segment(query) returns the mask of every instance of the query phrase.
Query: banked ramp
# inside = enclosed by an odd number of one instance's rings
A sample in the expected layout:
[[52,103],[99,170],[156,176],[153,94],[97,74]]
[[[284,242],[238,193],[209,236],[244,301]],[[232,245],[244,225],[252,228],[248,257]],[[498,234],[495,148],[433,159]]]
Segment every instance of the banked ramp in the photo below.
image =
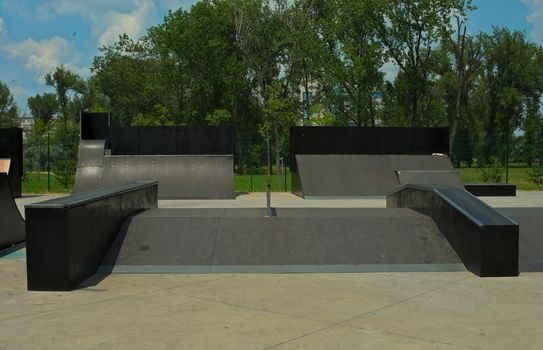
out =
[[8,175],[6,173],[0,172],[0,249],[8,247],[25,240],[25,224],[15,202],[10,188]]
[[297,170],[296,178],[293,180],[298,191],[295,193],[305,198],[332,197],[367,197],[378,196],[383,197],[404,185],[415,184],[440,185],[460,189],[464,187],[458,172],[454,168],[448,157],[439,155],[362,155],[358,154],[326,155],[318,155],[296,154]]
[[102,272],[133,273],[295,273],[328,272],[415,271],[445,271],[465,269],[460,260],[431,218],[407,209],[276,209],[276,217],[265,217],[267,211],[263,209],[153,209],[132,217],[125,225],[114,242],[101,267]]

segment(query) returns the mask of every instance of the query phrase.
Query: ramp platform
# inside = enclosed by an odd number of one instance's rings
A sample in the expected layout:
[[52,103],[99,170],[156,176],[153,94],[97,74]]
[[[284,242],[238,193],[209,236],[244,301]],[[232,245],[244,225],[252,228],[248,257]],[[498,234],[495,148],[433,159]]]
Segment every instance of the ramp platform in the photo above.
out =
[[305,209],[276,209],[276,217],[265,217],[267,209],[153,209],[135,216],[126,224],[114,242],[101,267],[101,272],[134,273],[297,273],[330,272],[397,271],[423,271],[464,270],[464,266],[431,218],[406,209]]

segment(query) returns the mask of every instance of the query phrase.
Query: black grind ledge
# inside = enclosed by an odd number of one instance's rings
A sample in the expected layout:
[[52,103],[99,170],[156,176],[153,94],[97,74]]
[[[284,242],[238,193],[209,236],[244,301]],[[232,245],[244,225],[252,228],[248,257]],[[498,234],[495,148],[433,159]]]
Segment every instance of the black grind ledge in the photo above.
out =
[[494,277],[519,276],[519,225],[483,202],[471,194],[464,190],[428,185],[407,185],[387,195],[387,208],[408,208],[429,216],[433,219],[469,271],[481,277]]
[[516,192],[517,188],[516,185],[510,184],[487,183],[483,184],[465,184],[465,189],[472,194],[476,196],[507,196],[509,197],[516,196]]
[[29,291],[68,291],[74,289],[89,276],[96,272],[121,226],[128,217],[143,210],[157,207],[158,182],[136,182],[65,197],[25,206],[27,250],[27,285]]

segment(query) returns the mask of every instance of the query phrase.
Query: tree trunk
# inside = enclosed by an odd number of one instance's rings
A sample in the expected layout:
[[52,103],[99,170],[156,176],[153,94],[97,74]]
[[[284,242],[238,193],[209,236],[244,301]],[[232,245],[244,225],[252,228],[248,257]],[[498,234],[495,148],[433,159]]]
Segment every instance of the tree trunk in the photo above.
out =
[[454,155],[457,159],[454,148],[455,144],[454,145],[456,135],[457,135],[458,124],[460,117],[463,89],[464,83],[461,81],[458,88],[455,109],[451,125],[449,145],[449,157]]
[[417,127],[418,125],[418,115],[417,117],[418,111],[418,94],[414,89],[412,93],[411,112],[411,121],[412,127]]

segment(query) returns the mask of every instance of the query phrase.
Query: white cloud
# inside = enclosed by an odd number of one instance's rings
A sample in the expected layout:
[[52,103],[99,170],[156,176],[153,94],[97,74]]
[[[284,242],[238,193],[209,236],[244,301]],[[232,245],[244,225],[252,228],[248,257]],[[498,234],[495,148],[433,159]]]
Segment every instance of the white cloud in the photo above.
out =
[[[119,36],[125,33],[132,38],[136,38],[145,33],[150,15],[156,14],[156,8],[153,1],[141,0],[135,2],[137,6],[131,13],[120,13],[115,11],[111,11],[99,17],[99,21],[93,20],[97,23],[101,23],[107,25],[106,30],[102,32],[99,36],[98,42],[100,46],[106,45],[115,42]],[[98,29],[95,25],[95,29]]]
[[36,10],[36,17],[42,19],[50,19],[60,15],[78,15],[90,23],[93,36],[98,42],[99,46],[110,44],[117,41],[119,35],[126,34],[133,38],[138,38],[145,34],[146,28],[152,24],[159,14],[154,0],[128,0],[122,1],[100,0],[72,1],[74,0],[50,0],[42,3]]
[[543,0],[522,0],[525,5],[527,6],[529,13],[527,17],[527,21],[533,25],[533,29],[530,33],[531,38],[536,41],[542,43],[543,41]]
[[385,75],[384,79],[387,81],[394,82],[395,79],[399,71],[399,67],[393,62],[389,61],[385,63],[381,69],[381,70]]
[[67,40],[58,36],[39,41],[29,38],[21,42],[11,43],[3,46],[2,50],[11,58],[21,62],[26,70],[36,73],[36,79],[42,82],[43,76],[62,64],[63,65],[79,74],[86,73],[79,66],[82,56]]

